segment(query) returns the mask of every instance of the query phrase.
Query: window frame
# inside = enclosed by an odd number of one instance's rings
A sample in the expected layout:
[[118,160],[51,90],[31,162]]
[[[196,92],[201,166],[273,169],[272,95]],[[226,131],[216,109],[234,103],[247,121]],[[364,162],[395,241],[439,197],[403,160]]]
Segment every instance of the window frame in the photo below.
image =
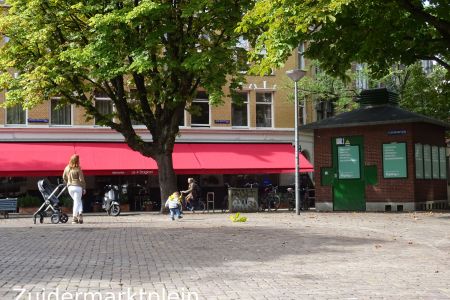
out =
[[249,91],[240,91],[235,93],[240,94],[245,94],[246,96],[246,101],[244,101],[242,106],[240,107],[244,107],[245,105],[246,111],[247,125],[235,125],[233,124],[234,118],[233,120],[234,112],[234,105],[236,105],[235,102],[234,104],[232,99],[231,104],[231,124],[232,128],[249,128],[250,124],[250,111],[249,107],[250,99],[250,95]]
[[53,107],[52,105],[54,100],[56,101],[60,101],[61,99],[61,97],[52,97],[50,100],[50,107],[49,122],[49,126],[54,127],[69,127],[73,126],[73,121],[74,115],[73,106],[71,103],[65,104],[68,105],[70,108],[70,124],[54,124],[53,121]]
[[22,107],[22,110],[24,113],[24,123],[8,123],[8,110],[13,109],[17,110],[19,106],[21,107],[23,106],[21,104],[17,104],[14,106],[5,108],[5,118],[4,122],[6,127],[24,127],[28,126],[28,109],[25,109],[25,111]]
[[194,123],[192,122],[193,118],[194,117],[199,117],[201,116],[193,116],[191,113],[191,122],[190,126],[193,127],[210,127],[211,125],[211,106],[209,103],[209,95],[204,91],[198,91],[201,93],[205,93],[207,97],[206,99],[204,98],[198,98],[198,93],[196,96],[192,101],[192,105],[194,105],[197,103],[206,103],[208,106],[208,124]]
[[[95,107],[97,105],[97,101],[110,101],[111,103],[112,112],[116,111],[115,110],[115,108],[114,103],[113,103],[111,98],[107,97],[104,97],[100,96],[98,97],[94,97],[94,103]],[[98,124],[96,119],[94,116],[94,126],[102,127],[106,127],[106,126]]]
[[[255,106],[256,119],[255,120],[255,127],[258,128],[265,129],[270,128],[274,128],[274,91],[256,91]],[[270,116],[271,114],[270,126],[258,126],[258,106],[262,106],[260,105],[270,105]],[[258,94],[270,94],[271,96],[271,102],[258,102]]]

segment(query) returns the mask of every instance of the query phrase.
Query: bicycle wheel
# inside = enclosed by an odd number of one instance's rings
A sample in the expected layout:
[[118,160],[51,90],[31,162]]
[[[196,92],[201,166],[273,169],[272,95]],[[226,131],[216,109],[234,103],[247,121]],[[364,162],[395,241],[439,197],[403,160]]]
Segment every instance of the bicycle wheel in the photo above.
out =
[[295,197],[293,195],[289,195],[287,198],[288,202],[288,210],[291,211],[295,209]]
[[274,195],[269,199],[268,208],[269,211],[272,210],[276,211],[279,208],[280,204],[281,201],[279,196],[278,195]]
[[206,208],[205,202],[201,201],[199,201],[198,207],[198,211],[200,211],[205,212]]
[[259,204],[259,211],[263,212],[264,211],[265,211],[267,201],[269,200],[267,198],[269,197],[265,197],[262,199],[261,200]]

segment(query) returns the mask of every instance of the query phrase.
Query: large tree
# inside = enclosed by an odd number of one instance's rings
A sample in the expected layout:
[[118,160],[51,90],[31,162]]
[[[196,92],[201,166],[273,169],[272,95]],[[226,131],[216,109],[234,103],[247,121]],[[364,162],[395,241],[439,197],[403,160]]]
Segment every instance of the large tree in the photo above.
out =
[[[172,157],[175,141],[184,110],[188,109],[199,88],[207,90],[211,104],[221,103],[223,85],[230,83],[232,89],[242,80],[242,70],[245,66],[242,56],[243,49],[235,49],[240,36],[234,31],[245,12],[252,7],[253,0],[95,0],[8,0],[9,9],[0,19],[0,32],[9,37],[9,42],[0,49],[0,83],[2,88],[6,89],[7,105],[22,104],[26,109],[55,96],[61,97],[63,103],[71,103],[85,108],[88,117],[95,118],[96,122],[110,127],[123,135],[126,142],[132,149],[154,159],[157,163],[162,200],[177,189]],[[94,96],[99,93],[111,98],[115,108],[112,114],[102,114],[94,105]],[[133,120],[144,124],[152,136],[152,141],[145,141],[137,134],[132,125]]]
[[391,66],[398,63],[409,65],[418,60],[435,60],[446,69],[448,77],[450,66],[450,6],[448,0],[387,0],[379,1],[357,0],[305,0],[301,1],[289,0],[261,0],[245,18],[240,27],[241,32],[254,32],[257,36],[254,40],[256,48],[255,59],[261,59],[256,54],[263,48],[268,54],[257,66],[257,71],[264,73],[268,68],[281,65],[300,41],[309,41],[310,45],[305,53],[307,57],[319,60],[322,69],[331,74],[344,77],[352,62],[364,62],[369,64],[371,72],[378,76],[386,74]]

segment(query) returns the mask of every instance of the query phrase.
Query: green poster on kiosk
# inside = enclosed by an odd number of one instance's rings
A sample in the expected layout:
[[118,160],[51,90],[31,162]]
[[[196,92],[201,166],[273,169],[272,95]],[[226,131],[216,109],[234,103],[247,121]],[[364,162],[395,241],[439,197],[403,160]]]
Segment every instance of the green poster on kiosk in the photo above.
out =
[[431,147],[432,165],[432,178],[435,179],[439,179],[440,175],[440,171],[439,156],[439,147],[435,146],[433,146]]
[[442,179],[446,179],[447,177],[447,171],[446,152],[446,148],[444,147],[440,147],[439,150],[439,155],[440,173],[440,178]]
[[338,163],[339,179],[360,179],[360,159],[359,146],[355,145],[348,145],[344,146],[338,146]]
[[431,150],[431,146],[429,145],[424,145],[423,147],[423,151],[424,169],[424,178],[427,179],[431,179],[432,177],[432,169]]
[[384,178],[407,178],[407,170],[406,147],[406,143],[390,143],[388,144],[383,144],[383,172]]
[[416,178],[419,179],[423,179],[424,177],[424,171],[423,152],[423,148],[421,144],[415,144],[415,162]]

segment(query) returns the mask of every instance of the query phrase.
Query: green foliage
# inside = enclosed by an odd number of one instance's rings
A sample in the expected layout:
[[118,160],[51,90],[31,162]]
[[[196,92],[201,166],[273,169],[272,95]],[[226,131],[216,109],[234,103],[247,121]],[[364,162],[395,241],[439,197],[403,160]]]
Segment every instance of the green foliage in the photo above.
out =
[[[255,53],[265,47],[267,54],[258,66],[257,71],[263,71],[270,67],[282,65],[300,41],[309,41],[310,45],[305,53],[306,57],[319,60],[324,71],[345,78],[352,62],[366,62],[377,78],[385,75],[393,64],[399,62],[407,66],[421,59],[434,59],[446,69],[447,75],[450,68],[450,7],[447,0],[423,1],[397,0],[375,1],[357,0],[279,1],[262,0],[258,2],[253,11],[246,16],[238,29],[242,32],[254,32],[257,47]],[[254,54],[252,58],[259,59]]]
[[247,217],[243,216],[241,216],[239,212],[234,215],[230,216],[230,220],[233,222],[245,222],[247,221]]
[[[184,110],[190,106],[198,88],[208,91],[210,104],[220,104],[223,95],[222,88],[228,81],[233,88],[245,80],[241,71],[245,66],[245,62],[237,58],[244,50],[235,48],[241,35],[235,32],[235,28],[247,11],[253,7],[254,0],[196,0],[192,1],[132,0],[64,0],[8,0],[9,11],[0,17],[0,32],[9,37],[9,42],[0,48],[0,88],[7,89],[5,106],[21,103],[24,108],[30,108],[54,96],[61,97],[64,104],[68,102],[85,108],[87,118],[95,118],[97,124],[108,126],[121,133],[130,147],[145,156],[154,158],[160,166],[170,160],[164,159],[171,155]],[[95,93],[111,98],[115,108],[113,114],[103,114],[93,103]],[[132,126],[133,120],[145,125],[152,137],[152,142],[145,142]],[[166,177],[172,186],[167,187],[167,182],[161,182],[162,191],[168,192],[176,187],[173,165],[164,165],[172,176]],[[17,71],[19,76],[12,76]]]
[[39,198],[40,197],[33,196],[26,194],[28,195],[23,196],[18,198],[18,207],[38,207],[43,204],[43,199]]
[[403,68],[391,69],[389,74],[376,82],[385,85],[400,95],[400,106],[408,110],[447,122],[450,122],[450,83],[446,78],[446,72],[444,68],[439,66],[434,66],[433,71],[426,75],[419,63]]

